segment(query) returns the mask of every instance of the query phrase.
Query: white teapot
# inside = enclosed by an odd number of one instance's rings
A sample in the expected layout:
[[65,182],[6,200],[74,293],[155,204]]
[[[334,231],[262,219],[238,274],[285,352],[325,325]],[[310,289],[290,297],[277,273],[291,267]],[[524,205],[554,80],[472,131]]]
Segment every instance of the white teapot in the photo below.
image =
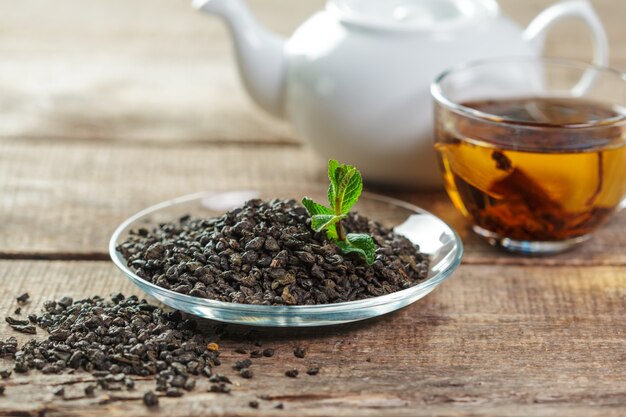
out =
[[226,21],[233,37],[241,76],[252,99],[268,112],[291,122],[297,134],[306,140],[323,156],[356,165],[369,181],[431,188],[441,184],[433,143],[432,103],[429,94],[429,84],[443,70],[467,60],[495,57],[540,55],[545,34],[552,24],[564,18],[579,18],[589,26],[594,46],[594,63],[605,66],[608,61],[608,42],[603,26],[587,0],[572,0],[556,4],[543,11],[524,31],[501,13],[495,0],[329,0],[324,10],[318,12],[301,25],[289,39],[284,39],[269,32],[258,24],[241,0],[193,0],[193,6],[204,12],[221,16]]

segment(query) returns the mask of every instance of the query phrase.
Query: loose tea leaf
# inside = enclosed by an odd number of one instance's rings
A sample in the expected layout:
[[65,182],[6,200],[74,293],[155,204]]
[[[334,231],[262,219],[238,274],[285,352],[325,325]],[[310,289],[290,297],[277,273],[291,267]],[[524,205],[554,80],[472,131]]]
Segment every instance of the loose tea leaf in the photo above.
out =
[[325,231],[329,239],[335,241],[344,254],[357,253],[370,265],[374,263],[376,246],[372,237],[366,234],[345,234],[341,220],[347,217],[349,211],[359,198],[363,187],[361,174],[355,167],[345,164],[341,164],[335,160],[328,160],[328,175],[330,182],[328,190],[328,197],[331,209],[321,205],[306,197],[302,198],[302,203],[311,216],[311,227],[315,232]]
[[246,368],[240,371],[240,376],[244,378],[249,379],[253,377],[253,373],[250,369]]
[[298,376],[299,372],[297,369],[291,369],[285,372],[286,377],[295,378]]
[[96,394],[95,393],[96,386],[91,384],[89,385],[88,385],[84,388],[84,392],[87,397],[92,397]]
[[5,319],[5,320],[9,325],[14,326],[25,326],[29,325],[30,322],[27,320],[21,320],[13,318],[14,317],[7,316]]
[[294,356],[298,358],[304,358],[306,354],[306,350],[299,346],[294,349]]
[[154,393],[153,391],[149,391],[144,394],[143,399],[144,404],[148,407],[154,407],[158,406],[159,402],[158,398]]
[[12,329],[22,333],[29,334],[36,334],[36,328],[32,325],[29,324],[25,325],[19,325],[9,324]]
[[28,292],[22,294],[17,297],[16,298],[17,302],[20,303],[25,303],[29,300],[30,296]]
[[313,366],[309,367],[306,373],[309,375],[313,376],[318,374],[319,372],[319,367],[318,367]]
[[223,383],[219,383],[221,384],[214,384],[210,386],[209,391],[209,392],[218,393],[222,393],[226,394],[230,393],[231,389]]

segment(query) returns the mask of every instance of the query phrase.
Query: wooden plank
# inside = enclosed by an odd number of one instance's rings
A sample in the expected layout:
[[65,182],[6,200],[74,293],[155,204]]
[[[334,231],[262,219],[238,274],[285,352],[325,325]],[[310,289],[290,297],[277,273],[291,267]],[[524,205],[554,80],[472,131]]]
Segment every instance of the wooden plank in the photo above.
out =
[[[63,0],[54,6],[33,0],[25,0],[18,3],[0,2],[0,50],[3,56],[0,67],[0,135],[7,137],[122,138],[126,140],[245,141],[294,142],[291,132],[285,125],[266,115],[249,101],[239,82],[229,39],[224,26],[218,19],[205,17],[192,9],[189,1],[145,0],[129,2],[123,0],[99,1]],[[250,3],[260,20],[280,33],[288,34],[306,17],[319,7],[320,1],[256,0]]]
[[[231,395],[208,394],[203,381],[195,391],[179,399],[161,398],[160,414],[171,416],[196,415],[368,416],[485,415],[518,416],[622,416],[626,411],[626,367],[624,354],[626,297],[626,271],[610,267],[564,268],[524,267],[464,266],[445,284],[423,300],[396,313],[361,323],[304,330],[255,330],[254,336],[278,351],[274,358],[254,360],[255,379],[245,380],[234,376],[229,364],[241,357],[232,351],[251,328],[229,327],[230,336],[220,342],[224,364],[219,370],[237,382]],[[150,414],[138,400],[144,391],[153,387],[152,381],[140,381],[135,391],[112,393],[97,392],[95,399],[85,398],[81,391],[92,378],[85,374],[50,376],[33,372],[3,381],[8,388],[0,403],[1,416],[76,415],[113,416]],[[28,290],[33,298],[23,312],[36,311],[44,300],[69,294],[75,298],[120,291],[130,294],[138,292],[107,262],[0,261],[0,276],[6,296],[0,299],[0,314],[4,316],[15,308],[13,296]],[[322,366],[318,377],[303,375],[292,381],[282,373],[293,366],[303,371],[310,363]],[[64,384],[71,401],[55,399],[50,392],[56,384]],[[295,359],[291,349],[300,344],[309,351],[305,359]],[[261,397],[261,411],[249,409],[248,401]],[[0,324],[0,338],[13,334],[5,324]],[[282,401],[286,410],[277,411],[270,408]],[[7,360],[1,360],[0,369],[8,366]]]
[[[76,143],[70,141],[22,140],[18,141],[0,140],[0,217],[4,222],[0,236],[0,256],[13,258],[106,259],[107,242],[112,232],[125,218],[146,207],[174,197],[203,190],[260,187],[270,190],[291,189],[296,197],[312,189],[326,188],[325,164],[306,148],[267,146],[219,146],[134,143],[89,141]],[[573,252],[553,257],[535,259],[511,255],[491,248],[467,230],[467,224],[452,206],[443,192],[420,193],[374,188],[378,192],[393,195],[421,206],[441,217],[461,233],[466,249],[465,263],[611,265],[626,265],[626,255],[622,249],[626,244],[626,213],[616,215],[611,224],[597,233],[596,238]]]
[[[203,141],[263,141],[275,143],[295,143],[294,134],[286,125],[264,114],[249,101],[238,80],[230,43],[224,27],[217,19],[200,16],[190,8],[187,1],[149,0],[116,0],[100,1],[60,0],[52,3],[33,0],[22,0],[18,2],[0,1],[0,48],[3,58],[0,62],[0,137],[41,137],[48,138]],[[249,3],[264,24],[282,34],[287,35],[323,4],[322,0],[256,0]],[[594,4],[606,26],[612,46],[613,64],[626,69],[626,33],[623,29],[623,0],[596,0]],[[560,24],[549,39],[546,54],[586,59],[590,56],[588,35],[577,22]],[[524,25],[553,0],[515,1],[501,1],[504,12]]]
[[77,143],[41,141],[4,141],[0,146],[0,181],[1,195],[10,197],[1,199],[0,206],[1,217],[5,223],[0,239],[3,253],[78,253],[105,254],[108,238],[117,225],[131,214],[142,208],[176,196],[208,189],[222,190],[237,187],[293,188],[317,181],[324,165],[308,152],[298,148],[282,148],[274,146],[251,147],[187,145],[182,147],[175,144],[159,146],[118,142],[113,146],[91,141]]

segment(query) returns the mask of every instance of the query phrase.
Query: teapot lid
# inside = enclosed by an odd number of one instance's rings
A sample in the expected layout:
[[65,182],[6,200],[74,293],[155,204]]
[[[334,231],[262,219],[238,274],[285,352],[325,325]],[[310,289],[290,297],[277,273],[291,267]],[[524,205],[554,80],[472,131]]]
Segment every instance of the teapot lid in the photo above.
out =
[[449,29],[469,23],[473,23],[482,18],[497,15],[498,11],[498,6],[495,0],[342,0],[329,0],[326,6],[327,10],[335,15],[339,20],[361,26],[391,30],[438,30]]

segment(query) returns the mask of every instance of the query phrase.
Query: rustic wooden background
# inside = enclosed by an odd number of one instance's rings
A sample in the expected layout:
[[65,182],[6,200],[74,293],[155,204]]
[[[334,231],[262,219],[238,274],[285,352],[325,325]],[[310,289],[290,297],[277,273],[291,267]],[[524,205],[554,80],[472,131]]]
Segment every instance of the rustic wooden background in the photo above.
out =
[[[127,215],[164,199],[204,189],[258,186],[267,187],[324,186],[324,162],[301,144],[286,125],[264,115],[249,102],[238,81],[229,41],[220,22],[195,14],[185,0],[61,0],[54,2],[0,0],[0,281],[4,295],[0,301],[2,318],[15,309],[15,295],[28,290],[33,297],[25,312],[38,310],[43,300],[68,294],[77,297],[120,291],[138,293],[107,261],[106,246],[111,232]],[[0,397],[0,415],[13,416],[269,415],[298,416],[386,415],[623,416],[626,410],[626,213],[619,214],[589,243],[571,253],[548,258],[530,259],[497,252],[471,235],[443,193],[377,189],[423,206],[442,217],[462,234],[467,253],[461,268],[448,282],[424,300],[397,313],[364,323],[302,331],[264,331],[259,335],[278,350],[277,359],[255,363],[256,379],[240,380],[230,396],[206,393],[204,384],[183,398],[163,398],[158,412],[146,410],[139,399],[152,382],[141,382],[135,391],[85,398],[81,391],[91,379],[89,375],[19,375],[6,381],[6,394]],[[261,20],[273,29],[286,35],[323,3],[318,0],[257,0],[249,2]],[[622,0],[593,0],[611,40],[613,66],[626,71],[626,3]],[[591,45],[581,24],[573,22],[560,25],[549,38],[546,54],[588,59]],[[551,0],[501,0],[503,10],[524,26]],[[305,364],[322,365],[319,377],[284,378],[284,369]],[[52,387],[64,383],[70,401],[53,399]],[[305,361],[294,358],[290,350],[299,343],[310,351]],[[236,340],[223,341],[224,358],[232,358]],[[259,411],[248,408],[248,400],[263,397]],[[13,334],[7,325],[0,323],[0,338]],[[285,403],[284,411],[271,408],[279,402]]]

